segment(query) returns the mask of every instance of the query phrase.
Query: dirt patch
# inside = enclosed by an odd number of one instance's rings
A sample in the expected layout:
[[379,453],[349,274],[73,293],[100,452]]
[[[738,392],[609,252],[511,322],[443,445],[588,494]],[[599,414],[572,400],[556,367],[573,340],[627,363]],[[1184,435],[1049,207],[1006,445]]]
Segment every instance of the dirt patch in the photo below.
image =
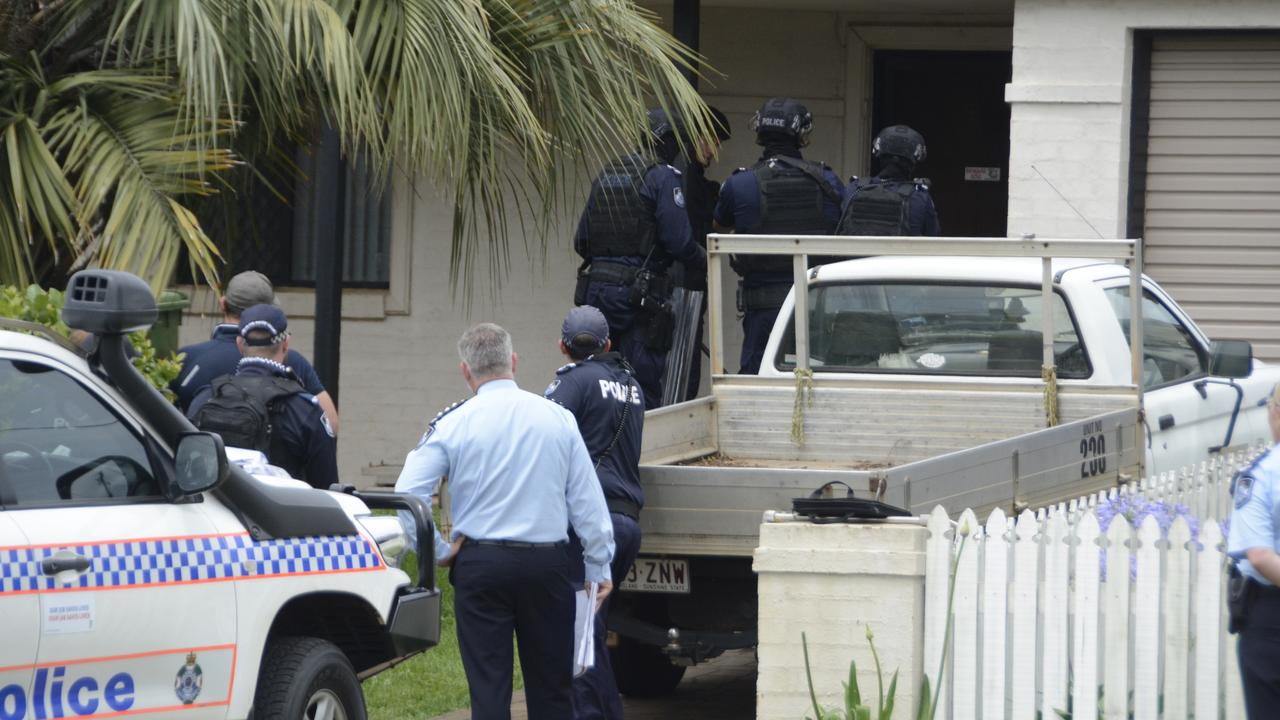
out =
[[781,460],[734,457],[718,453],[708,455],[675,463],[680,466],[701,467],[726,467],[796,469],[849,470],[868,470],[888,468],[891,464],[882,462],[860,461],[839,462],[807,460]]

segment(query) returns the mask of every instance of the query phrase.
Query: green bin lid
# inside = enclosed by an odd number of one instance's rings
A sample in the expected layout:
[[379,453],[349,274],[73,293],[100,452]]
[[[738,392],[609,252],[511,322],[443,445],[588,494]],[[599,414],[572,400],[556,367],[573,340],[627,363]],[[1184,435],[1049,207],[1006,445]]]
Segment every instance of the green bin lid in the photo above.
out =
[[189,297],[184,293],[174,290],[167,290],[160,293],[157,299],[158,310],[162,312],[169,310],[182,309],[189,307],[190,303]]

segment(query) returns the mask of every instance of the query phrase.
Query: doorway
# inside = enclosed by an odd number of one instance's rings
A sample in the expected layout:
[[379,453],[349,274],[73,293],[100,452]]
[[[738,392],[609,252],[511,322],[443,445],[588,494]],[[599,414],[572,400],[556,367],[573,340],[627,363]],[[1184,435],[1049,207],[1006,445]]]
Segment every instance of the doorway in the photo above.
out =
[[[1005,237],[1007,224],[1010,111],[1003,94],[1011,75],[1011,53],[983,51],[916,51],[876,50],[873,56],[873,94],[871,134],[865,141],[869,144],[881,127],[898,124],[910,125],[924,136],[928,152],[926,160],[916,168],[916,175],[930,179],[930,190],[938,210],[943,236]],[[872,173],[879,169],[872,160]]]

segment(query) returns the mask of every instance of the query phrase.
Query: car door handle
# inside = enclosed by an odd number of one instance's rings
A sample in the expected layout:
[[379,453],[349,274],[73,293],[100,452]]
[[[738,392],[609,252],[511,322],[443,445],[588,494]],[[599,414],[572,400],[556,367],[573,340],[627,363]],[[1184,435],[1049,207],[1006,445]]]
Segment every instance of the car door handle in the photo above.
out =
[[1163,431],[1175,426],[1175,420],[1172,414],[1168,414],[1160,417],[1158,420],[1159,429]]
[[87,571],[91,566],[91,559],[78,555],[56,555],[42,559],[41,564],[42,572],[47,575],[55,575],[66,571],[82,572]]

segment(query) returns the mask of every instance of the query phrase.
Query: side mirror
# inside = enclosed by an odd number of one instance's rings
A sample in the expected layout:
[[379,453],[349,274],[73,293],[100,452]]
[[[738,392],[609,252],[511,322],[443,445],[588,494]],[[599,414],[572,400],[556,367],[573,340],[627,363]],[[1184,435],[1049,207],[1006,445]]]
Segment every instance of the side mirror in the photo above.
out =
[[175,480],[176,488],[182,495],[192,495],[212,489],[221,483],[228,475],[229,467],[222,440],[217,434],[205,432],[187,432],[180,436],[175,455]]
[[1252,371],[1252,348],[1250,342],[1237,340],[1225,340],[1212,343],[1209,374],[1213,376],[1232,378],[1247,378]]

